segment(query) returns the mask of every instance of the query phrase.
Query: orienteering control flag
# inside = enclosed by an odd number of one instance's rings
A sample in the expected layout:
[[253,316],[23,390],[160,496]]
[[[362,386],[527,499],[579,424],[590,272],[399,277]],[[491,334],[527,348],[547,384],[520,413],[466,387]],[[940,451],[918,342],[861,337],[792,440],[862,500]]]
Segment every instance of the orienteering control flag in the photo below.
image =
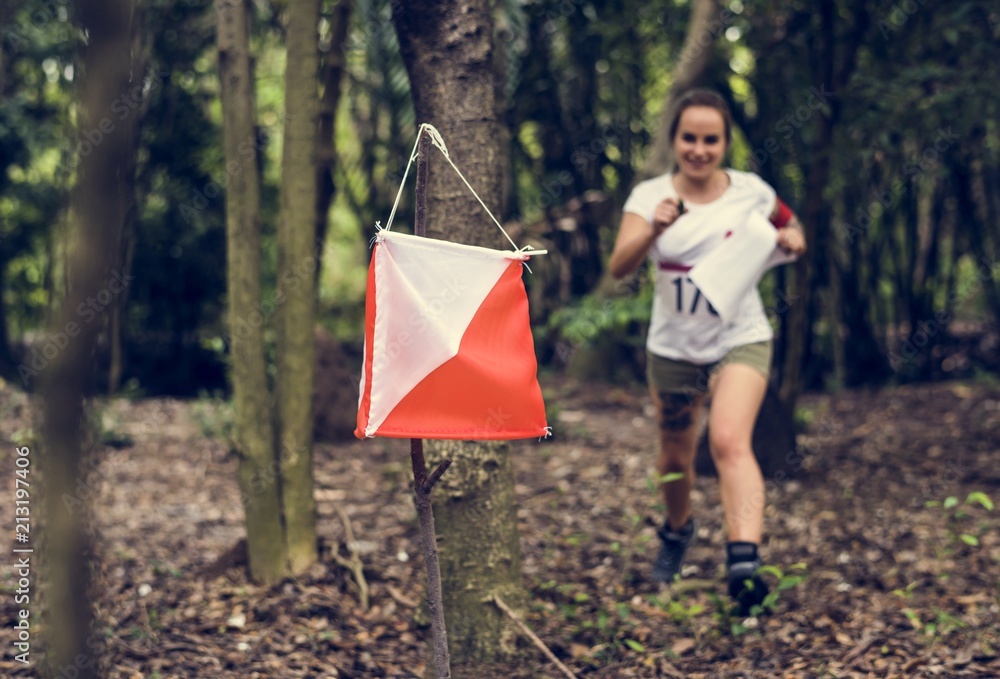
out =
[[547,429],[528,314],[528,303],[520,273],[526,253],[489,249],[380,230],[368,272],[364,364],[361,380],[356,437],[374,437],[491,440],[543,437]]

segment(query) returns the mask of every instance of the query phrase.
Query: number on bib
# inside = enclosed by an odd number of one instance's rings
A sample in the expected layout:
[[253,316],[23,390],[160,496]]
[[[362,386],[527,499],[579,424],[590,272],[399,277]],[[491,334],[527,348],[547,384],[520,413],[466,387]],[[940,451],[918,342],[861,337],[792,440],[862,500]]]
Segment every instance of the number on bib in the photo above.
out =
[[[689,277],[678,276],[671,281],[675,289],[675,309],[678,314],[688,313],[694,316],[702,299],[704,299],[708,312],[714,316],[719,316],[718,312],[702,294]],[[685,303],[689,297],[690,301],[689,306]],[[693,295],[689,290],[693,289]]]

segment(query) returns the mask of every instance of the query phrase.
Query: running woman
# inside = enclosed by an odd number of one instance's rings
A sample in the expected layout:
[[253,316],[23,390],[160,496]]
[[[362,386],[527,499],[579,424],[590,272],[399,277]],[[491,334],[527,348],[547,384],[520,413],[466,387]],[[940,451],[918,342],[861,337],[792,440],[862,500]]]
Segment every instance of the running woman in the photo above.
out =
[[718,473],[728,535],[726,561],[729,593],[744,614],[763,600],[768,588],[758,575],[764,509],[764,482],[751,445],[754,424],[766,391],[771,361],[773,334],[757,289],[748,292],[737,315],[726,324],[686,275],[703,256],[756,213],[768,218],[778,230],[777,247],[797,256],[807,249],[801,224],[766,182],[755,174],[721,167],[731,140],[731,115],[723,97],[709,90],[692,90],[681,97],[669,131],[676,163],[675,171],[637,184],[627,200],[610,263],[611,274],[618,279],[633,273],[648,257],[655,272],[654,302],[647,340],[647,380],[658,415],[660,446],[657,468],[659,474],[681,473],[680,479],[662,485],[667,517],[658,532],[662,545],[651,572],[656,580],[669,584],[680,574],[683,557],[697,530],[690,503],[697,440],[707,421],[711,453]]

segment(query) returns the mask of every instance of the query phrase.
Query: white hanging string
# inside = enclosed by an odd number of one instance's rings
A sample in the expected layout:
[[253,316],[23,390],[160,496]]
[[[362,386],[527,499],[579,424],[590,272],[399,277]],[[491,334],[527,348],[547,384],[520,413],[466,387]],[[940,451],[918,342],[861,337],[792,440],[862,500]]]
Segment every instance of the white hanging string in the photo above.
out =
[[411,165],[418,156],[418,148],[421,135],[426,132],[429,136],[432,144],[438,148],[469,190],[510,243],[516,252],[529,252],[534,255],[547,254],[546,250],[535,250],[529,245],[519,248],[498,220],[479,196],[450,157],[449,152],[438,130],[432,124],[424,123],[419,126],[417,137],[407,165],[388,220],[384,228],[376,221],[376,225],[379,230],[389,230],[394,219]]

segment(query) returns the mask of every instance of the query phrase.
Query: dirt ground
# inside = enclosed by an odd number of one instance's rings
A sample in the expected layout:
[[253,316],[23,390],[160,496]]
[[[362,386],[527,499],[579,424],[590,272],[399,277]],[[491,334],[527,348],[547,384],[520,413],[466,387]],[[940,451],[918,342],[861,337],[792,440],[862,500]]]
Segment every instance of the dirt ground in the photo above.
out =
[[[585,385],[552,378],[543,380],[556,434],[554,441],[513,444],[528,624],[579,677],[1000,677],[1000,542],[995,511],[979,493],[1000,501],[1000,385],[981,383],[950,383],[802,397],[800,451],[787,460],[792,479],[768,486],[764,558],[779,568],[783,587],[773,613],[744,621],[728,616],[722,596],[723,520],[715,478],[698,478],[693,504],[701,525],[682,584],[669,593],[646,579],[656,548],[657,497],[649,488],[655,432],[652,410],[643,389]],[[417,611],[424,588],[405,441],[381,440],[317,447],[315,480],[324,558],[307,576],[267,589],[249,584],[234,549],[243,532],[233,456],[226,441],[225,408],[216,402],[116,401],[100,405],[106,444],[76,493],[91,500],[96,584],[94,658],[108,678],[423,677],[429,632]],[[25,396],[5,387],[0,393],[1,526],[13,527],[14,443],[31,440],[31,407]],[[0,557],[1,676],[36,676],[13,659],[16,574],[10,554]],[[362,611],[353,579],[330,553],[348,554],[341,511],[349,519],[371,592],[371,609]],[[509,679],[564,676],[526,641],[524,663],[501,674]],[[495,674],[485,670],[466,675],[482,679]]]

